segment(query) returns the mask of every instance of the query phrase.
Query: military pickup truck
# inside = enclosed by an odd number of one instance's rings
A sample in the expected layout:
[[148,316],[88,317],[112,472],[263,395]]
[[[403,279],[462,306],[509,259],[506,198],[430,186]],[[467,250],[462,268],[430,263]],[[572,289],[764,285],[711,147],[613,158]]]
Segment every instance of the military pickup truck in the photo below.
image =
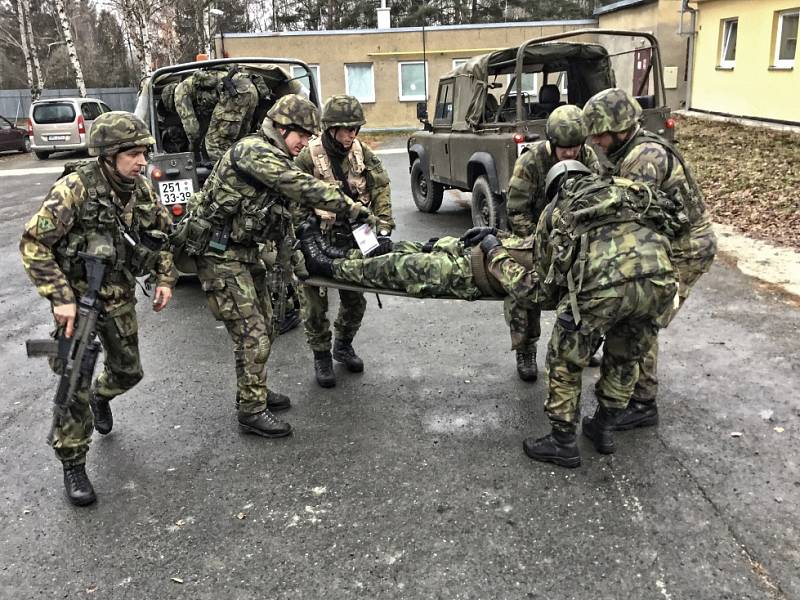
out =
[[[674,124],[665,100],[662,64],[656,37],[644,32],[590,29],[573,31],[529,40],[521,45],[473,57],[439,79],[433,118],[429,120],[426,102],[417,103],[417,115],[424,128],[410,136],[407,145],[413,201],[420,211],[433,214],[441,207],[445,189],[472,191],[471,208],[472,220],[475,225],[506,226],[505,198],[516,158],[533,142],[543,139],[546,117],[557,107],[566,103],[582,106],[595,93],[611,87],[623,87],[632,92],[643,108],[643,124],[649,129],[671,140]],[[628,83],[617,81],[617,75],[624,76]]]
[[200,189],[213,168],[214,163],[200,151],[190,149],[186,140],[180,136],[182,128],[175,112],[165,107],[161,94],[169,84],[180,82],[199,69],[209,69],[227,73],[236,64],[240,72],[261,76],[269,91],[260,98],[250,129],[255,131],[268,110],[279,97],[291,93],[301,93],[319,106],[319,101],[314,79],[310,70],[304,62],[293,59],[256,57],[249,58],[207,60],[164,67],[157,70],[142,82],[135,113],[147,123],[156,141],[148,166],[148,174],[162,202],[170,211],[176,223],[186,214],[186,204],[190,196]]

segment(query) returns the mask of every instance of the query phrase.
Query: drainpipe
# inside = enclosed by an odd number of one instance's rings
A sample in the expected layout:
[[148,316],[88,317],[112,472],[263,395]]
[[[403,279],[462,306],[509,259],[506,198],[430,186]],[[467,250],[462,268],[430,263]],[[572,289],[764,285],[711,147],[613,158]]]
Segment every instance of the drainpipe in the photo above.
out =
[[[687,80],[685,94],[685,110],[691,110],[692,86],[694,66],[694,55],[696,31],[697,10],[689,6],[689,0],[682,0],[680,15],[681,15],[678,34],[682,36],[687,36],[688,42],[687,70],[686,77]],[[686,12],[690,13],[690,28],[687,32],[683,30],[683,17]]]

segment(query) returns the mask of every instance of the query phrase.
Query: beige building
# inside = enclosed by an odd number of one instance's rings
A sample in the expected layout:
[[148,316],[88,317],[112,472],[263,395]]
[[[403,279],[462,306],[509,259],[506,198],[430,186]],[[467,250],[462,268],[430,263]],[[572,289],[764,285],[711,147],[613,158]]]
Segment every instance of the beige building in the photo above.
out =
[[[565,31],[597,27],[596,20],[570,20],[476,25],[446,26],[422,29],[417,27],[388,29],[238,34],[224,34],[224,50],[221,39],[217,37],[217,51],[231,57],[264,56],[300,58],[313,69],[322,100],[332,95],[346,93],[358,97],[365,107],[367,126],[371,128],[417,128],[416,102],[435,96],[439,77],[473,55],[518,45],[528,39]],[[423,69],[423,55],[427,68]]]

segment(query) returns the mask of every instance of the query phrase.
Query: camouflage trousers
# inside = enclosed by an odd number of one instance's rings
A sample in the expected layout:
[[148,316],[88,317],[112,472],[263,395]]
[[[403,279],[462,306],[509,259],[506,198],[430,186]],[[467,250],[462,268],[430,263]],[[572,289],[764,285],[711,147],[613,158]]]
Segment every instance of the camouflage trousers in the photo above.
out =
[[473,281],[469,255],[464,253],[463,244],[455,237],[446,237],[437,241],[430,253],[422,252],[423,243],[402,241],[395,243],[393,251],[385,255],[369,258],[339,259],[334,262],[333,277],[337,280],[364,286],[402,291],[417,297],[429,297],[452,296],[467,300],[477,300],[482,294]]
[[[329,289],[320,288],[303,285],[299,287],[298,294],[305,333],[309,347],[314,351],[329,351],[331,347],[331,338],[330,323],[327,317]],[[345,290],[338,290],[340,301],[340,305],[334,327],[337,338],[351,341],[359,330],[367,305],[366,297],[361,293]]]
[[[104,361],[103,367],[93,386],[97,396],[110,400],[132,388],[142,379],[143,375],[138,345],[138,327],[134,302],[124,304],[104,315],[98,322],[97,333],[102,345]],[[67,465],[83,464],[88,451],[93,429],[93,417],[89,404],[90,389],[88,383],[77,392],[64,420],[55,429],[51,444],[58,458]]]
[[535,352],[538,341],[541,335],[540,321],[541,317],[541,309],[537,307],[532,309],[519,305],[511,296],[507,296],[504,301],[504,313],[506,322],[509,326],[511,339],[511,349],[516,351],[529,352]]
[[[716,253],[716,237],[710,228],[702,235],[692,236],[688,255],[685,259],[682,252],[677,254],[672,260],[678,281],[678,301],[665,316],[661,327],[667,327],[688,298],[692,288],[702,274],[706,273],[710,268]],[[658,363],[658,342],[656,338],[639,363],[639,377],[633,395],[638,400],[646,402],[656,400],[658,389],[657,367]]]
[[274,336],[272,307],[270,293],[267,287],[266,276],[267,272],[263,262],[248,263],[230,259],[219,259],[206,256],[197,259],[198,274],[211,311],[215,318],[223,322],[234,344],[234,353],[237,382],[237,399],[240,411],[248,413],[260,412],[266,408],[267,388],[267,364]]
[[562,298],[556,310],[557,318],[549,344],[546,362],[549,389],[545,409],[554,428],[574,432],[580,413],[580,400],[582,385],[582,372],[604,337],[605,341],[600,377],[595,387],[598,403],[609,408],[626,408],[638,376],[639,362],[657,335],[659,318],[668,310],[676,291],[676,282],[670,273],[656,278],[630,281],[616,287],[579,294],[577,298],[582,321],[576,329],[571,315],[569,297]]

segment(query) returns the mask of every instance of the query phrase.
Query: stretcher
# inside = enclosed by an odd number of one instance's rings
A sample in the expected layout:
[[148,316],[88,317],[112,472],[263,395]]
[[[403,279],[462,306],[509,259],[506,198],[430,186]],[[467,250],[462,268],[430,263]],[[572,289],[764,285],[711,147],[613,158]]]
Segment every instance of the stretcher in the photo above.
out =
[[[339,289],[362,293],[374,293],[378,295],[389,295],[421,299],[433,297],[427,296],[416,296],[404,291],[391,289],[360,286],[350,283],[341,282],[334,279],[320,276],[313,276],[300,283],[314,287]],[[436,296],[434,299],[460,300],[467,301],[466,299],[450,295],[445,296]],[[483,296],[475,300],[490,300],[501,301],[505,298],[494,296]]]

